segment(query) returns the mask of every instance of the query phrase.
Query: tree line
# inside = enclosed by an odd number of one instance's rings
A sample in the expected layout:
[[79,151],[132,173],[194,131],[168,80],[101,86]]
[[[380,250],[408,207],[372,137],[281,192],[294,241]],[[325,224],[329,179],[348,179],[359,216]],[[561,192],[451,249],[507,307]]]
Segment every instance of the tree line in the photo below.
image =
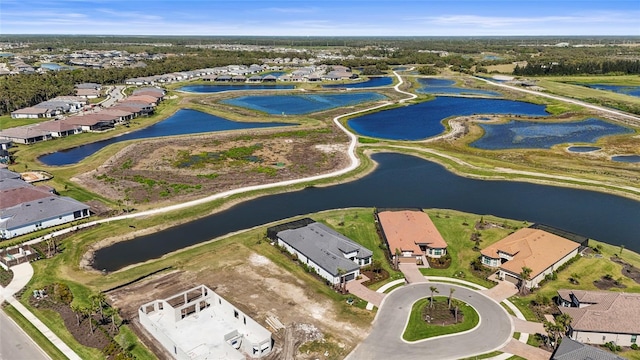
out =
[[583,60],[585,61],[561,62],[529,62],[525,67],[516,66],[513,72],[514,75],[526,76],[545,75],[573,75],[588,74],[592,75],[601,74],[640,74],[640,60],[607,60],[599,61]]

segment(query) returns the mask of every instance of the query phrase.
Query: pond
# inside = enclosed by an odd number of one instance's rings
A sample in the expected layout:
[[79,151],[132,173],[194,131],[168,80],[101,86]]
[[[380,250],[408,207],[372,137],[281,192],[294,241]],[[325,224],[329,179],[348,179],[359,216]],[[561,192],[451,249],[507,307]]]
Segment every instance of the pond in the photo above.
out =
[[72,70],[75,68],[71,66],[61,65],[54,63],[43,63],[39,66],[42,68],[55,71],[64,70]]
[[132,132],[105,140],[87,144],[72,148],[41,156],[39,160],[46,165],[55,166],[67,165],[76,163],[109,145],[122,141],[158,137],[201,133],[230,130],[272,127],[294,125],[285,123],[245,122],[239,122],[233,121],[198,111],[187,109],[183,109],[166,119],[148,127]]
[[547,149],[557,144],[576,142],[592,143],[605,136],[629,133],[633,133],[633,130],[622,126],[606,122],[600,119],[590,118],[583,121],[556,123],[550,123],[526,121],[517,121],[513,120],[503,124],[480,124],[485,133],[481,138],[471,143],[470,146],[481,149],[492,150],[530,148]]
[[371,77],[366,81],[358,82],[354,83],[350,82],[345,83],[324,85],[321,87],[326,88],[365,88],[387,86],[393,84],[393,78],[389,77]]
[[617,155],[619,156],[614,156],[610,159],[617,162],[632,163],[640,163],[640,155]]
[[356,132],[361,135],[393,140],[422,140],[442,133],[445,129],[442,120],[452,116],[462,116],[476,114],[506,114],[528,116],[546,116],[545,106],[536,104],[509,100],[453,97],[436,97],[434,100],[378,112],[354,118],[348,121],[348,126]]
[[602,149],[600,147],[592,146],[569,146],[567,150],[572,152],[583,153],[595,151]]
[[228,91],[236,91],[259,90],[288,90],[295,89],[295,85],[255,84],[242,84],[230,85],[203,84],[199,85],[190,85],[181,87],[177,90],[188,92],[197,93],[214,93]]
[[634,85],[617,85],[595,84],[580,84],[580,85],[595,89],[615,92],[618,93],[638,97],[640,97],[640,86]]
[[417,93],[436,94],[461,95],[472,95],[495,96],[503,96],[499,92],[486,90],[472,89],[463,88],[455,86],[455,81],[447,79],[433,78],[417,78],[418,82],[422,87],[416,90]]
[[305,114],[346,106],[351,106],[366,102],[385,100],[386,96],[373,92],[362,92],[360,93],[338,94],[316,94],[294,95],[255,95],[238,97],[221,101],[221,103],[227,104],[259,111],[273,115],[296,115]]
[[414,207],[452,209],[478,214],[488,214],[525,221],[542,223],[616,245],[624,245],[628,249],[640,252],[640,240],[637,235],[640,231],[640,202],[599,192],[521,182],[479,180],[457,176],[438,164],[408,155],[392,153],[382,153],[371,156],[379,164],[374,171],[363,178],[333,186],[308,188],[298,191],[264,196],[237,204],[221,212],[155,233],[112,245],[95,252],[94,267],[101,270],[113,271],[129,265],[160,257],[174,251],[237,231],[300,215],[331,209],[358,207],[376,207],[399,208]]

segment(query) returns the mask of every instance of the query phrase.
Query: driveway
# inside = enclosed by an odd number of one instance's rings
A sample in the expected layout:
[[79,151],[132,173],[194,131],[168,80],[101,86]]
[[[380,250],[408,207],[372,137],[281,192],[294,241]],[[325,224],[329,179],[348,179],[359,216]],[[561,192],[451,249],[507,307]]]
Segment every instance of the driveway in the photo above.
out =
[[[511,339],[513,328],[510,316],[501,306],[489,298],[476,291],[463,287],[451,284],[433,283],[418,283],[399,288],[386,296],[378,312],[370,335],[346,358],[351,360],[366,359],[402,360],[431,358],[440,360],[464,358],[493,351],[502,347]],[[455,288],[454,297],[463,301],[474,307],[480,316],[480,325],[469,332],[430,339],[414,343],[407,343],[401,339],[413,303],[418,299],[430,296],[430,286],[435,286],[441,294],[449,294],[449,288]]]

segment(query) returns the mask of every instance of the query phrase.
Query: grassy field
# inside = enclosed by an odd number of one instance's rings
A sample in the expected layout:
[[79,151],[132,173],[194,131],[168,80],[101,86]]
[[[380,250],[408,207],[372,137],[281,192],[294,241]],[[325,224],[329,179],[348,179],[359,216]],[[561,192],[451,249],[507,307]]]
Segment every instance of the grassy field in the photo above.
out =
[[[448,325],[444,326],[426,323],[422,316],[422,310],[429,306],[430,300],[426,298],[418,300],[414,303],[410,314],[408,322],[402,337],[407,341],[416,341],[438,336],[457,333],[472,329],[479,324],[480,318],[477,312],[472,307],[466,306],[463,302],[457,301],[462,304],[459,306],[460,312],[464,317],[463,323]],[[434,296],[434,302],[447,302],[449,298]]]
[[569,83],[599,84],[618,85],[640,85],[640,76],[636,75],[624,75],[606,76],[586,75],[581,76],[551,76],[541,77],[541,79],[558,82]]

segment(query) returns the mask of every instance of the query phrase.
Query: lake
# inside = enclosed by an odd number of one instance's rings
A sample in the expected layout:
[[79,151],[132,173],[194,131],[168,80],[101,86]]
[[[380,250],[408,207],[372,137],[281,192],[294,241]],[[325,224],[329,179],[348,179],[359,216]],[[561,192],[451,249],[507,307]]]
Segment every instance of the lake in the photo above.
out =
[[288,90],[295,89],[295,85],[255,84],[254,85],[250,84],[224,85],[215,85],[213,84],[209,85],[203,84],[205,85],[190,85],[181,87],[177,90],[188,92],[197,93],[214,93],[228,91],[236,91],[259,90]]
[[580,85],[595,89],[609,91],[637,97],[640,97],[640,86],[634,85],[628,85],[630,86],[622,85],[617,85],[595,84],[580,84]]
[[601,149],[600,147],[592,146],[571,146],[566,150],[573,152],[582,153],[596,151]]
[[339,84],[331,84],[321,86],[324,88],[365,88],[387,86],[393,84],[393,78],[389,77],[370,77],[367,81],[357,82],[355,83],[347,82]]
[[605,136],[629,133],[633,133],[633,130],[622,126],[606,122],[600,119],[592,118],[583,121],[556,123],[549,123],[513,120],[502,124],[480,124],[485,133],[481,138],[471,143],[470,146],[476,148],[490,150],[534,148],[541,149],[564,143],[577,142],[592,143]]
[[528,116],[546,116],[545,106],[531,103],[499,99],[464,98],[458,97],[436,97],[434,100],[378,112],[350,119],[347,124],[356,132],[361,135],[394,140],[422,140],[442,133],[445,128],[441,121],[452,116],[462,116],[476,114],[506,114]]
[[453,209],[478,214],[488,214],[525,221],[542,223],[616,245],[624,245],[628,249],[640,252],[640,240],[637,235],[640,231],[640,202],[621,197],[598,192],[520,182],[479,180],[457,176],[438,164],[412,156],[394,153],[379,153],[371,157],[379,164],[372,173],[354,181],[333,186],[308,188],[299,191],[264,196],[237,204],[220,213],[215,214],[155,233],[112,245],[95,252],[94,267],[101,270],[114,271],[129,265],[160,257],[174,251],[237,231],[300,215],[331,209],[355,207],[412,207]]
[[459,95],[471,95],[494,96],[500,97],[502,94],[495,91],[462,88],[455,86],[455,81],[447,79],[433,78],[417,78],[418,82],[422,87],[416,90],[417,93]]
[[385,100],[386,96],[373,92],[362,92],[360,93],[338,94],[316,94],[294,95],[255,95],[238,97],[221,101],[221,103],[232,105],[259,111],[273,115],[296,115],[305,114],[346,106],[351,106],[366,102]]
[[634,163],[640,163],[640,155],[617,155],[619,156],[614,156],[610,159],[617,162]]
[[123,141],[168,136],[192,134],[230,130],[286,126],[290,126],[293,124],[281,123],[249,122],[239,122],[228,120],[223,118],[198,111],[189,109],[182,109],[166,119],[148,127],[119,136],[104,140],[79,146],[74,148],[59,151],[39,157],[40,161],[47,165],[54,166],[59,166],[72,164],[76,163],[109,145]]

